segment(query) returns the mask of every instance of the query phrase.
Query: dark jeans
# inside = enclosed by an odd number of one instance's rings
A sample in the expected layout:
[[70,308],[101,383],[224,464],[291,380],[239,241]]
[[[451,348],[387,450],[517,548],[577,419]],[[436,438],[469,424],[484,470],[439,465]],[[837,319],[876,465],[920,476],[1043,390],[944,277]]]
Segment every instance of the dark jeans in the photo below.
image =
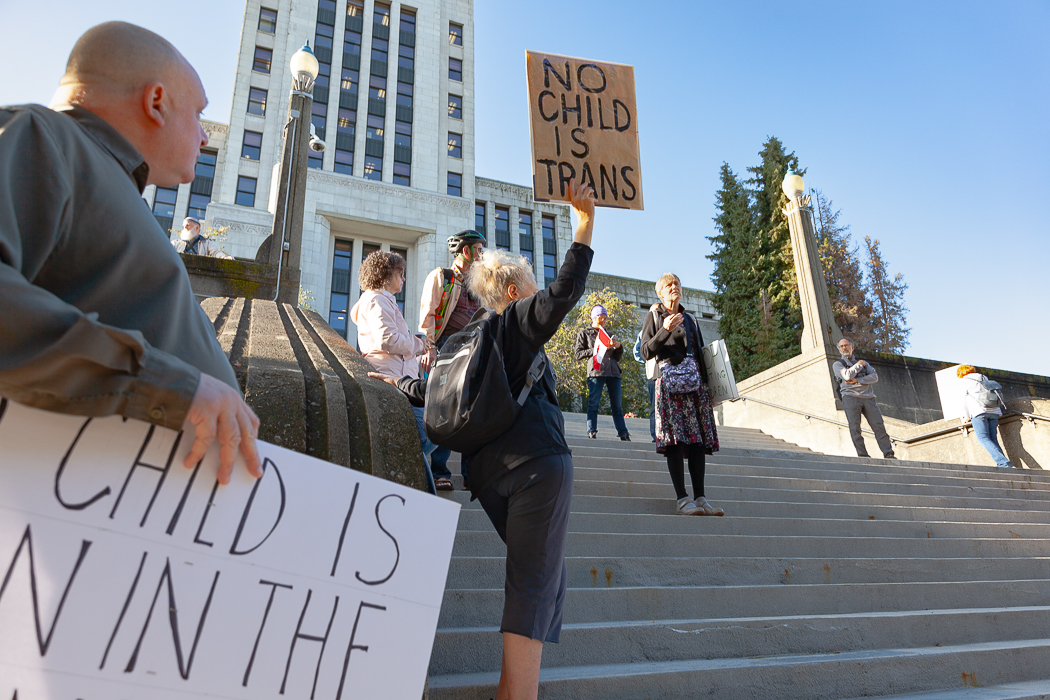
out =
[[860,419],[863,413],[885,458],[895,458],[892,445],[884,425],[884,420],[874,398],[861,398],[848,395],[844,395],[842,399],[852,440],[855,446],[858,456],[869,457],[861,432]]
[[623,415],[622,402],[622,388],[621,377],[588,377],[587,382],[589,391],[587,421],[587,432],[597,432],[597,418],[603,387],[607,385],[609,394],[613,420],[619,437],[628,434]]
[[1000,416],[990,413],[984,413],[972,417],[971,422],[977,439],[995,461],[997,467],[1009,467],[1013,466],[1000,447],[997,438],[997,430]]
[[[443,447],[439,447],[431,454],[431,470],[435,479],[440,478],[451,478],[451,472],[447,466],[447,462],[451,454],[451,450]],[[446,330],[436,343],[437,348],[440,350],[447,341],[456,331]],[[460,470],[464,480],[468,480],[468,472],[467,461],[465,457],[461,455],[461,461]]]
[[649,417],[651,438],[653,442],[656,442],[655,411],[655,391],[656,379],[648,379],[647,382],[648,393],[650,401],[649,408],[650,415]]

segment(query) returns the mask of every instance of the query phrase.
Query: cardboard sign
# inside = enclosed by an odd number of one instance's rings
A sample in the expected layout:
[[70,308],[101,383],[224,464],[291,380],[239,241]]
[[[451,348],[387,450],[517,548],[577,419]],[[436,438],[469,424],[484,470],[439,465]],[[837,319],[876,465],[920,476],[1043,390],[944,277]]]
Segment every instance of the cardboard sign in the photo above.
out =
[[725,341],[721,340],[716,340],[702,349],[703,363],[708,382],[708,387],[714,406],[722,402],[738,398],[739,395]]
[[538,201],[569,201],[568,187],[571,179],[590,184],[595,192],[598,206],[642,210],[643,205],[637,117],[633,66],[527,51],[527,71],[532,145],[534,198]]
[[255,481],[239,463],[229,486],[217,485],[217,448],[192,470],[182,466],[192,436],[117,417],[93,419],[47,413],[0,401],[0,698],[27,700],[63,699],[276,698],[358,699],[421,698],[458,520],[459,504],[261,442],[264,476]]

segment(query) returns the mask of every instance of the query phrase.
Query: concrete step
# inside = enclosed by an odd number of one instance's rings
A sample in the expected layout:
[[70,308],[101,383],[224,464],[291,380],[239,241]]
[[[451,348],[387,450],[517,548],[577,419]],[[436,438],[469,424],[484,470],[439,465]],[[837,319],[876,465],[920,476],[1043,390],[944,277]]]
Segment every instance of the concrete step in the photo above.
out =
[[[574,533],[612,533],[642,535],[747,535],[762,537],[774,529],[779,536],[802,537],[823,537],[830,531],[841,537],[859,537],[912,539],[917,538],[957,538],[990,539],[1021,538],[1050,540],[1050,523],[987,523],[899,520],[848,520],[795,518],[744,517],[736,514],[731,518],[684,517],[677,515],[645,515],[626,518],[620,513],[571,513],[568,530]],[[459,532],[493,533],[491,522],[483,511],[471,509],[460,514]]]
[[[718,504],[727,510],[727,518],[745,517],[886,520],[907,520],[969,522],[1009,522],[1050,523],[1050,510],[1001,509],[970,506],[922,506],[888,505],[877,503],[845,503],[737,500],[730,498],[718,498]],[[574,495],[572,513],[615,513],[623,515],[674,515],[676,504],[669,490],[657,497],[626,497]],[[469,493],[464,491],[441,492],[441,496],[459,502],[464,511],[482,511],[479,502],[469,500]],[[808,498],[806,493],[794,492],[791,497]],[[820,495],[826,500],[831,497],[827,493]]]
[[[665,586],[731,586],[793,584],[815,584],[974,581],[1004,579],[1050,579],[1050,557],[984,558],[961,557],[877,558],[845,557],[671,557],[577,556],[567,558],[568,586],[572,588],[595,588]],[[483,557],[452,557],[446,585],[448,589],[502,588],[505,577],[505,558],[501,556]]]
[[[1002,601],[1009,600],[1012,606],[1050,606],[1050,578],[1014,581],[914,582],[866,584],[811,584],[756,586],[692,586],[628,587],[603,589],[571,588],[567,590],[564,614],[565,623],[637,620],[664,620],[731,617],[777,616],[787,611],[803,615],[826,615],[851,613],[892,612],[927,609],[934,600],[938,609],[1001,607]],[[489,625],[501,618],[504,596],[503,589],[446,590],[438,628],[479,627]]]
[[[621,698],[678,699],[704,695],[745,700],[832,700],[841,698],[878,696],[888,689],[909,693],[979,684],[981,678],[1023,681],[1044,681],[1050,674],[1050,640],[1040,639],[915,648],[846,651],[839,653],[601,665],[545,668],[541,672],[540,698],[572,698],[576,700],[613,700]],[[498,672],[433,676],[430,685],[432,700],[487,700],[493,696]]]
[[[973,687],[967,677],[967,684],[960,688],[954,688],[901,695],[885,695],[877,696],[882,700],[960,700],[964,698],[968,700],[1050,700],[1050,680],[1043,680],[1006,684],[987,687]],[[854,698],[850,700],[861,700],[861,698]]]
[[[544,647],[543,667],[556,667],[658,662],[792,654],[819,654],[888,648],[913,648],[1043,638],[1050,627],[1050,607],[1025,607],[1017,608],[972,609],[775,617],[728,618],[568,624],[563,627],[560,643]],[[431,659],[431,674],[484,672],[500,666],[501,650],[498,627],[442,629],[438,633]]]

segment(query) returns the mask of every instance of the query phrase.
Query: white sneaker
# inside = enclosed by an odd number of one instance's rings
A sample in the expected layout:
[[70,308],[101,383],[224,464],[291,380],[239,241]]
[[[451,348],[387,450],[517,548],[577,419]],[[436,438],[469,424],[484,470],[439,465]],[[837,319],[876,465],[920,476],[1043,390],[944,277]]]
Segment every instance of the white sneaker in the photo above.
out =
[[696,514],[702,515],[715,516],[724,516],[724,510],[721,508],[715,507],[708,503],[705,497],[701,497],[694,504],[700,512]]
[[677,501],[677,514],[684,515],[702,515],[703,513],[701,509],[691,500],[685,497]]

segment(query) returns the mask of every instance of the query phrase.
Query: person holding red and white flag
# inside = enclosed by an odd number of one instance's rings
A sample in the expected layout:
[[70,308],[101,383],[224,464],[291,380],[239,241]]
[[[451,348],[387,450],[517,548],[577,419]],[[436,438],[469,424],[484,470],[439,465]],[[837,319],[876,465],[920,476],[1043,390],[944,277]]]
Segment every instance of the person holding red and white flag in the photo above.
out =
[[623,351],[621,344],[610,336],[604,327],[608,320],[607,310],[602,305],[595,305],[591,310],[592,326],[583,329],[578,333],[575,344],[575,353],[577,360],[587,361],[587,379],[589,392],[587,418],[588,437],[597,438],[597,418],[603,387],[608,388],[613,420],[620,440],[630,442],[630,435],[626,427],[623,415],[621,373],[619,364]]

